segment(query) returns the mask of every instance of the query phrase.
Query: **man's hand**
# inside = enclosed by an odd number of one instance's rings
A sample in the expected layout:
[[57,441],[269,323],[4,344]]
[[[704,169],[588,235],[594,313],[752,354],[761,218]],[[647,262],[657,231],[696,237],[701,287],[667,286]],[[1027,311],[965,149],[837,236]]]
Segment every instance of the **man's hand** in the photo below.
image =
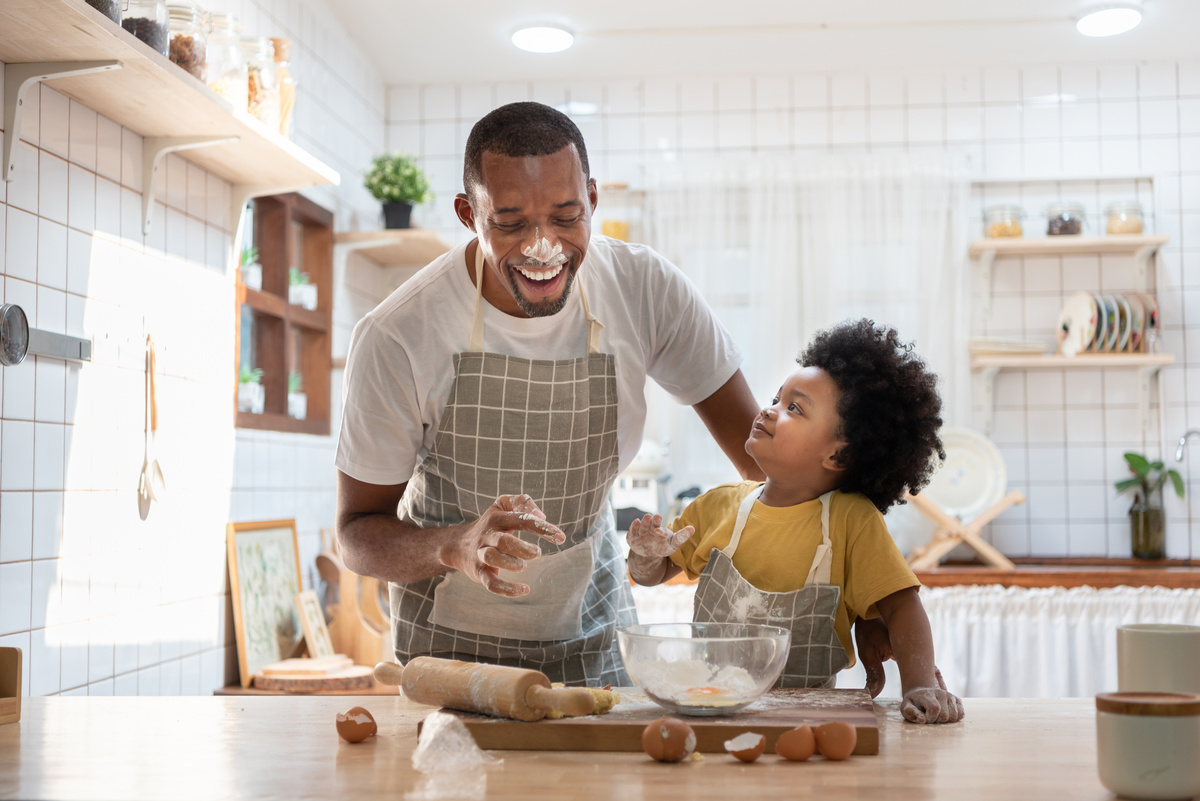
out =
[[489,592],[506,597],[521,597],[531,592],[529,585],[505,581],[499,577],[499,570],[519,572],[525,569],[527,560],[539,557],[542,553],[538,546],[519,539],[513,532],[528,531],[553,544],[562,544],[566,539],[565,535],[558,527],[546,522],[545,515],[528,495],[505,495],[499,497],[480,518],[468,525],[456,544],[443,555],[444,563],[484,586]]
[[913,689],[906,693],[901,703],[901,713],[906,720],[916,723],[947,723],[959,721],[964,717],[965,713],[961,699],[948,691],[939,669],[935,668],[935,675],[938,686]]
[[626,538],[632,553],[645,558],[665,558],[672,554],[695,533],[694,527],[686,526],[678,532],[672,532],[667,528],[662,526],[662,516],[646,514],[640,521],[636,519],[631,522]]
[[858,617],[854,626],[854,632],[858,657],[862,664],[866,675],[866,689],[872,698],[877,697],[885,686],[886,678],[882,663],[894,658],[888,630],[882,618],[867,620]]

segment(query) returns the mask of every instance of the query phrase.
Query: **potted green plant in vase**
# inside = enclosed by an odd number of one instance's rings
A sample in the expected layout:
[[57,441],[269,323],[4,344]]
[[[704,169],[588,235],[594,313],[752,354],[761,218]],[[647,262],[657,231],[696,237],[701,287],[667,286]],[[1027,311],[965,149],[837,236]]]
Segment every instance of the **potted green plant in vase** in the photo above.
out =
[[1183,479],[1175,469],[1165,469],[1162,461],[1150,461],[1140,454],[1127,452],[1124,456],[1134,476],[1114,483],[1119,494],[1132,490],[1136,493],[1134,502],[1129,511],[1131,530],[1132,553],[1134,557],[1145,559],[1160,559],[1165,557],[1165,531],[1161,495],[1162,486],[1169,479],[1178,497],[1183,498],[1185,494]]
[[294,305],[298,305],[310,311],[316,311],[318,304],[317,286],[311,283],[308,274],[295,267],[290,267],[289,272],[288,303]]
[[431,199],[429,180],[418,164],[415,156],[397,153],[378,156],[373,159],[372,167],[364,177],[364,185],[383,206],[385,227],[389,229],[401,229],[410,227],[411,212],[413,205],[425,203]]
[[257,291],[261,291],[262,285],[262,267],[258,260],[259,252],[255,245],[242,250],[240,261],[240,269],[244,285]]
[[265,402],[265,395],[264,388],[261,383],[263,372],[261,368],[249,368],[243,365],[239,371],[239,379],[237,397],[237,403],[238,411],[259,414],[263,413]]
[[300,421],[306,419],[307,399],[303,389],[302,374],[294,371],[289,373],[288,384],[288,415]]

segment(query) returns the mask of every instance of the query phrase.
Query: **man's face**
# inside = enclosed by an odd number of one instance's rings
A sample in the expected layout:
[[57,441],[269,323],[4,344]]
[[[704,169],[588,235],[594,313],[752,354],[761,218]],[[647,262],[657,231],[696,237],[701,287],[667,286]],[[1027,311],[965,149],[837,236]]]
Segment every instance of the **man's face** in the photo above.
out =
[[597,201],[596,184],[585,176],[575,147],[570,145],[551,155],[513,158],[485,151],[481,163],[483,180],[469,198],[461,193],[456,199],[456,211],[464,224],[477,233],[486,263],[483,294],[494,307],[514,316],[532,317],[552,315],[563,309],[575,276],[585,256],[591,232],[591,216]]

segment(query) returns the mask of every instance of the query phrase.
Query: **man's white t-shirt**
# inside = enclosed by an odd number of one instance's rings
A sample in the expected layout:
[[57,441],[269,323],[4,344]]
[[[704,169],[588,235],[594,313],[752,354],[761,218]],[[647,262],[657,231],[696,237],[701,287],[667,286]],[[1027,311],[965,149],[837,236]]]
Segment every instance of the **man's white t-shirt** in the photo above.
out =
[[[742,355],[695,288],[679,269],[648,247],[597,236],[591,242],[564,309],[553,316],[527,319],[506,315],[484,300],[484,350],[531,359],[564,359],[584,356],[587,351],[587,326],[580,299],[581,283],[592,314],[603,324],[598,350],[614,354],[617,374],[619,470],[627,467],[640,447],[646,412],[644,385],[648,375],[682,404],[692,405],[708,397],[727,382],[740,366]],[[453,355],[468,349],[477,292],[467,272],[464,243],[427,265],[356,324],[349,348],[343,388],[343,412],[335,466],[350,477],[371,484],[392,485],[408,482],[432,446],[453,380]]]

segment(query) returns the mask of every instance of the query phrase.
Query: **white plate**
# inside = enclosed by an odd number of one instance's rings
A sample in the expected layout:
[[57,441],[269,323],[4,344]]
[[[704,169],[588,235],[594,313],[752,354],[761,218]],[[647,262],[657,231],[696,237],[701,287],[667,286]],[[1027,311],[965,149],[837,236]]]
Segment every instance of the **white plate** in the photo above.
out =
[[943,428],[940,434],[947,458],[922,493],[942,507],[949,514],[967,523],[1001,499],[1007,488],[1007,472],[1001,453],[989,439],[979,432],[965,428]]
[[1096,352],[1101,352],[1105,350],[1108,335],[1107,322],[1108,317],[1105,301],[1101,295],[1093,293],[1092,295],[1096,303],[1097,315],[1097,320],[1094,339],[1092,345],[1089,350]]
[[1058,317],[1057,326],[1057,337],[1059,345],[1059,352],[1066,356],[1073,356],[1077,353],[1088,349],[1095,336],[1098,317],[1095,298],[1091,293],[1077,292],[1067,299]]

